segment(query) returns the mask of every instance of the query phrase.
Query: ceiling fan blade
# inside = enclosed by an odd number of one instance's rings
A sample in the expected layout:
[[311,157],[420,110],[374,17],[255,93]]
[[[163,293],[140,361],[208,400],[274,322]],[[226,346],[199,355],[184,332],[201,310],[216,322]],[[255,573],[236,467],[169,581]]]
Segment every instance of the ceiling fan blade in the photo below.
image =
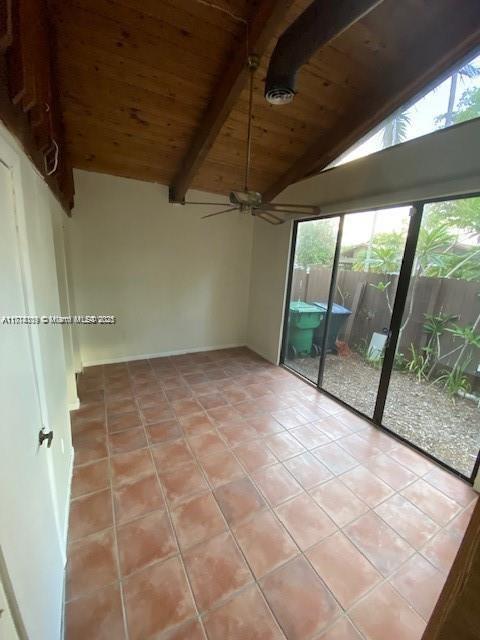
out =
[[202,216],[202,220],[203,219],[219,215],[236,210],[237,210],[237,207],[231,207],[217,212],[213,212],[213,213]]
[[224,203],[216,202],[207,202],[191,201],[187,201],[182,204],[187,205],[195,205],[216,206],[224,206],[229,203],[223,202]]
[[304,215],[319,215],[321,211],[320,207],[314,205],[310,205],[273,203],[266,202],[261,205],[261,209],[267,209],[273,211],[279,211],[286,213],[290,212],[295,213],[301,213]]
[[284,224],[285,220],[271,212],[257,209],[253,211],[252,215],[261,219],[273,225],[277,225]]
[[312,214],[303,210],[283,209],[272,209],[267,205],[264,206],[259,209],[262,211],[280,214],[287,217],[301,217],[305,218],[311,217]]

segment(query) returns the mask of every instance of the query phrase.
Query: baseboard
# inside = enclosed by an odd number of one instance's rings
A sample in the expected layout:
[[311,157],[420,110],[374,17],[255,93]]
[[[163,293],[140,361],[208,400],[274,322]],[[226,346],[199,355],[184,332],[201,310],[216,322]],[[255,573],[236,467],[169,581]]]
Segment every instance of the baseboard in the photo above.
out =
[[206,352],[225,349],[238,348],[246,346],[245,343],[235,343],[231,344],[217,345],[205,347],[194,347],[176,350],[155,353],[134,355],[130,356],[122,356],[114,358],[86,361],[82,363],[84,367],[112,364],[137,360],[166,357],[194,353]]
[[77,396],[76,400],[68,405],[68,410],[71,411],[75,410],[80,408],[80,401],[78,397]]

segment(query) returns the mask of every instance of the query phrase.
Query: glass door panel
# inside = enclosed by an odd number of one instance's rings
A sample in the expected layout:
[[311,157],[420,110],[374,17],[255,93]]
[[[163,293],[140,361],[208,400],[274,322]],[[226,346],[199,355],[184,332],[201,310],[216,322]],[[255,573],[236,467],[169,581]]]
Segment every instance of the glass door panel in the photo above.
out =
[[[324,389],[372,419],[376,402],[385,346],[389,330],[399,273],[402,262],[410,217],[410,207],[397,208],[345,215],[339,250],[338,268],[333,284],[333,302],[330,316],[318,330],[323,337],[324,360],[320,386]],[[319,291],[311,300],[327,309],[328,299]]]
[[339,217],[319,220],[298,222],[291,283],[287,312],[286,337],[284,344],[284,363],[290,368],[314,383],[318,380],[320,353],[318,332],[326,310],[314,304],[317,298],[323,300],[327,299],[332,275],[333,261],[338,233]]
[[403,313],[394,367],[392,372],[382,421],[383,425],[467,477],[471,477],[480,446],[480,383],[480,198],[466,198],[426,205],[424,209],[407,299]]

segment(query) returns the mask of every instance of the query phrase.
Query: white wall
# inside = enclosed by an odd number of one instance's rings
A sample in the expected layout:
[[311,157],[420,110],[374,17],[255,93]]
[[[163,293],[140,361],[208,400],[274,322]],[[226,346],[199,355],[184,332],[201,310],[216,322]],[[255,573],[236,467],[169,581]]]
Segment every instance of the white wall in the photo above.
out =
[[249,347],[271,362],[277,363],[279,358],[283,320],[284,301],[288,271],[288,261],[292,224],[273,226],[261,220],[255,220],[250,291],[250,306],[247,343]]
[[[463,124],[434,133],[335,168],[291,186],[278,196],[278,201],[317,204],[326,215],[371,208],[385,207],[417,200],[480,192],[480,120],[474,120]],[[248,341],[250,347],[274,363],[278,362],[283,326],[283,312],[289,256],[289,225],[275,228],[263,225],[258,220],[255,225]]]
[[[77,314],[111,314],[117,317],[115,326],[80,326],[78,336],[83,366],[147,356],[246,344],[253,227],[253,220],[235,213],[204,220],[200,217],[212,211],[211,207],[182,207],[169,204],[167,188],[159,185],[83,171],[75,171],[76,195],[69,240],[76,309]],[[191,200],[219,201],[218,196],[194,192],[189,194]]]

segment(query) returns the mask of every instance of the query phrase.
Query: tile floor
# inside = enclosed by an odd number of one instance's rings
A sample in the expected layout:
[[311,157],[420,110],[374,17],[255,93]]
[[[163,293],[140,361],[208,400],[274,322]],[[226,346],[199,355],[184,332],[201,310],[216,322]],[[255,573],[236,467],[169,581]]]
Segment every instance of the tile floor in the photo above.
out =
[[75,461],[72,495],[67,577],[66,640],[280,640],[419,640],[451,564],[477,497],[470,487],[288,373],[242,348],[88,368],[78,381],[82,407],[72,414]]

